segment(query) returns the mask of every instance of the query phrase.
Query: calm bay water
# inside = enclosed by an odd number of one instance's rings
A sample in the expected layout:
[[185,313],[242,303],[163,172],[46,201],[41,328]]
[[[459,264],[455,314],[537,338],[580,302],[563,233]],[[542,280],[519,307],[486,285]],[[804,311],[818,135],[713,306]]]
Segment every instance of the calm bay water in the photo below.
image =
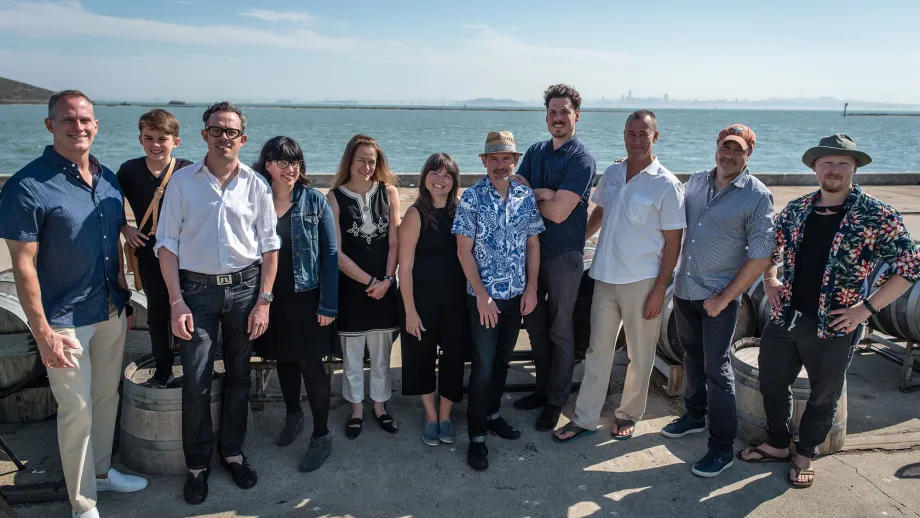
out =
[[[400,110],[247,108],[249,140],[241,153],[244,162],[253,163],[263,142],[276,135],[287,135],[298,141],[304,149],[308,172],[334,172],[348,139],[356,133],[367,133],[379,141],[395,172],[418,172],[429,154],[440,151],[448,152],[457,160],[463,173],[483,171],[479,157],[487,131],[508,130],[514,132],[520,152],[536,141],[548,138],[542,111],[501,112],[497,111],[420,111]],[[757,145],[750,164],[754,172],[807,172],[800,160],[803,153],[823,136],[838,132],[848,133],[874,160],[865,171],[884,172],[920,172],[920,117],[842,117],[838,112],[735,110],[658,110],[660,138],[654,150],[663,164],[674,172],[689,172],[713,166],[716,135],[721,128],[733,123],[749,124],[758,136]],[[39,155],[51,139],[42,122],[47,108],[40,106],[0,106],[0,174],[11,174]],[[121,162],[143,154],[137,139],[137,118],[149,108],[138,106],[112,107],[100,106],[95,109],[101,126],[92,151],[105,164],[115,170]],[[578,134],[597,159],[599,171],[623,155],[622,129],[628,112],[618,111],[586,111],[578,124]],[[202,107],[169,107],[180,121],[182,142],[175,155],[197,160],[207,151],[200,136]]]

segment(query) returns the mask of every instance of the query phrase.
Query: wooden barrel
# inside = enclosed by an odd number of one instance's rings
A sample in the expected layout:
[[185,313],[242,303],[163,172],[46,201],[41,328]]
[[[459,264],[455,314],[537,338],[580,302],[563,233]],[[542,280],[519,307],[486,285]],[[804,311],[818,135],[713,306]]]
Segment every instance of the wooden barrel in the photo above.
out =
[[[684,350],[679,341],[674,313],[673,284],[667,290],[661,316],[661,328],[657,347],[659,355],[675,363],[683,363]],[[743,338],[753,336],[756,328],[756,318],[754,305],[750,298],[747,294],[743,294],[740,302],[733,335],[732,344]]]
[[764,328],[769,321],[772,307],[765,293],[763,283],[763,278],[761,275],[748,291],[748,295],[752,303],[754,310],[754,316],[756,320],[755,327],[756,332],[753,336],[760,337]]
[[20,305],[11,268],[0,273],[0,397],[4,397],[17,391],[44,376],[46,372],[41,360],[25,314]]
[[[159,389],[143,386],[153,373],[154,363],[152,356],[148,356],[137,363],[133,363],[125,369],[122,397],[120,445],[121,458],[125,465],[138,472],[151,475],[181,475],[187,472],[182,446],[182,388]],[[219,429],[223,386],[223,361],[219,359],[214,362],[214,377],[211,387],[211,416],[215,432]],[[174,366],[174,374],[178,379],[182,374],[182,366]]]
[[[766,418],[763,406],[763,398],[760,392],[758,358],[760,343],[760,338],[745,338],[735,343],[732,348],[731,358],[735,379],[736,402],[738,423],[738,436],[745,441],[757,441],[766,439]],[[837,452],[844,446],[846,439],[847,409],[847,392],[845,383],[833,420],[832,427],[824,443],[818,447],[819,454],[825,455]],[[792,385],[793,404],[791,422],[791,433],[797,436],[798,428],[810,394],[810,387],[807,373],[803,368]]]
[[[870,319],[871,325],[884,334],[915,342],[920,342],[920,283],[915,283],[905,293]],[[878,289],[874,285],[882,275],[890,269],[887,263],[881,263],[869,277],[870,291],[874,293]]]

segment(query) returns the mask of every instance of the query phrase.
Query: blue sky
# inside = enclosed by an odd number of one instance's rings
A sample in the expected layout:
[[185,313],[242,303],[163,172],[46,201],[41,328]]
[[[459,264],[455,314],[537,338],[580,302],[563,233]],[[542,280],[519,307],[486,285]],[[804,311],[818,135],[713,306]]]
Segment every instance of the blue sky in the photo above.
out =
[[114,100],[186,99],[208,101],[218,97],[261,102],[331,100],[437,101],[489,97],[536,101],[547,84],[564,82],[575,85],[585,98],[617,98],[631,89],[634,96],[662,96],[685,99],[796,97],[829,97],[920,104],[920,40],[915,36],[920,4],[914,0],[869,2],[810,0],[761,2],[615,1],[375,1],[256,2],[200,0],[76,0],[56,1],[0,0],[0,75],[52,89],[78,87],[98,98]]

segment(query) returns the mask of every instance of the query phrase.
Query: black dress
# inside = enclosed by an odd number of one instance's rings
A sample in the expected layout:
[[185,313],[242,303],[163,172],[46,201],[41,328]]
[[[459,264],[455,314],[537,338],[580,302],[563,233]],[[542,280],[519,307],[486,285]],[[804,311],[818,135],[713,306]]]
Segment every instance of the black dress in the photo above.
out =
[[[333,190],[339,209],[338,222],[342,238],[340,251],[345,254],[370,275],[382,280],[385,275],[389,251],[388,230],[390,206],[385,183],[377,182],[367,194],[367,205],[360,195],[342,186]],[[339,336],[358,336],[377,331],[399,331],[399,322],[397,304],[397,287],[394,282],[385,295],[377,301],[366,294],[366,286],[352,279],[340,271],[339,280],[339,307],[338,330]]]
[[320,288],[316,288],[305,292],[295,292],[292,240],[291,239],[291,208],[278,221],[276,229],[282,242],[279,252],[278,268],[273,288],[274,299],[270,306],[269,326],[266,332],[256,340],[254,347],[258,355],[266,359],[280,361],[297,361],[325,356],[332,352],[332,338],[330,334],[330,326],[319,326],[317,318]]

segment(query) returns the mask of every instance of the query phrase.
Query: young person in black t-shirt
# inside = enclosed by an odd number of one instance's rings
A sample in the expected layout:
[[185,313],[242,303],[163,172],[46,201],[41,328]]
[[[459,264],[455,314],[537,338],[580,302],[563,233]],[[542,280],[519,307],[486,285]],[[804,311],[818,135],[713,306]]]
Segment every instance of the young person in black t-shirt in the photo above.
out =
[[[117,171],[117,178],[134,215],[136,224],[140,225],[149,209],[153,209],[140,229],[128,224],[123,226],[122,233],[126,240],[125,254],[133,254],[137,261],[138,271],[148,303],[148,325],[156,366],[154,375],[149,382],[151,386],[165,388],[172,379],[173,355],[171,351],[172,335],[170,327],[170,308],[167,289],[161,273],[158,260],[154,254],[156,220],[162,204],[162,195],[156,196],[166,174],[192,164],[190,160],[176,159],[174,165],[171,153],[180,143],[178,121],[171,113],[162,109],[153,109],[140,117],[138,138],[146,156],[126,161]],[[150,207],[156,201],[157,207]]]

